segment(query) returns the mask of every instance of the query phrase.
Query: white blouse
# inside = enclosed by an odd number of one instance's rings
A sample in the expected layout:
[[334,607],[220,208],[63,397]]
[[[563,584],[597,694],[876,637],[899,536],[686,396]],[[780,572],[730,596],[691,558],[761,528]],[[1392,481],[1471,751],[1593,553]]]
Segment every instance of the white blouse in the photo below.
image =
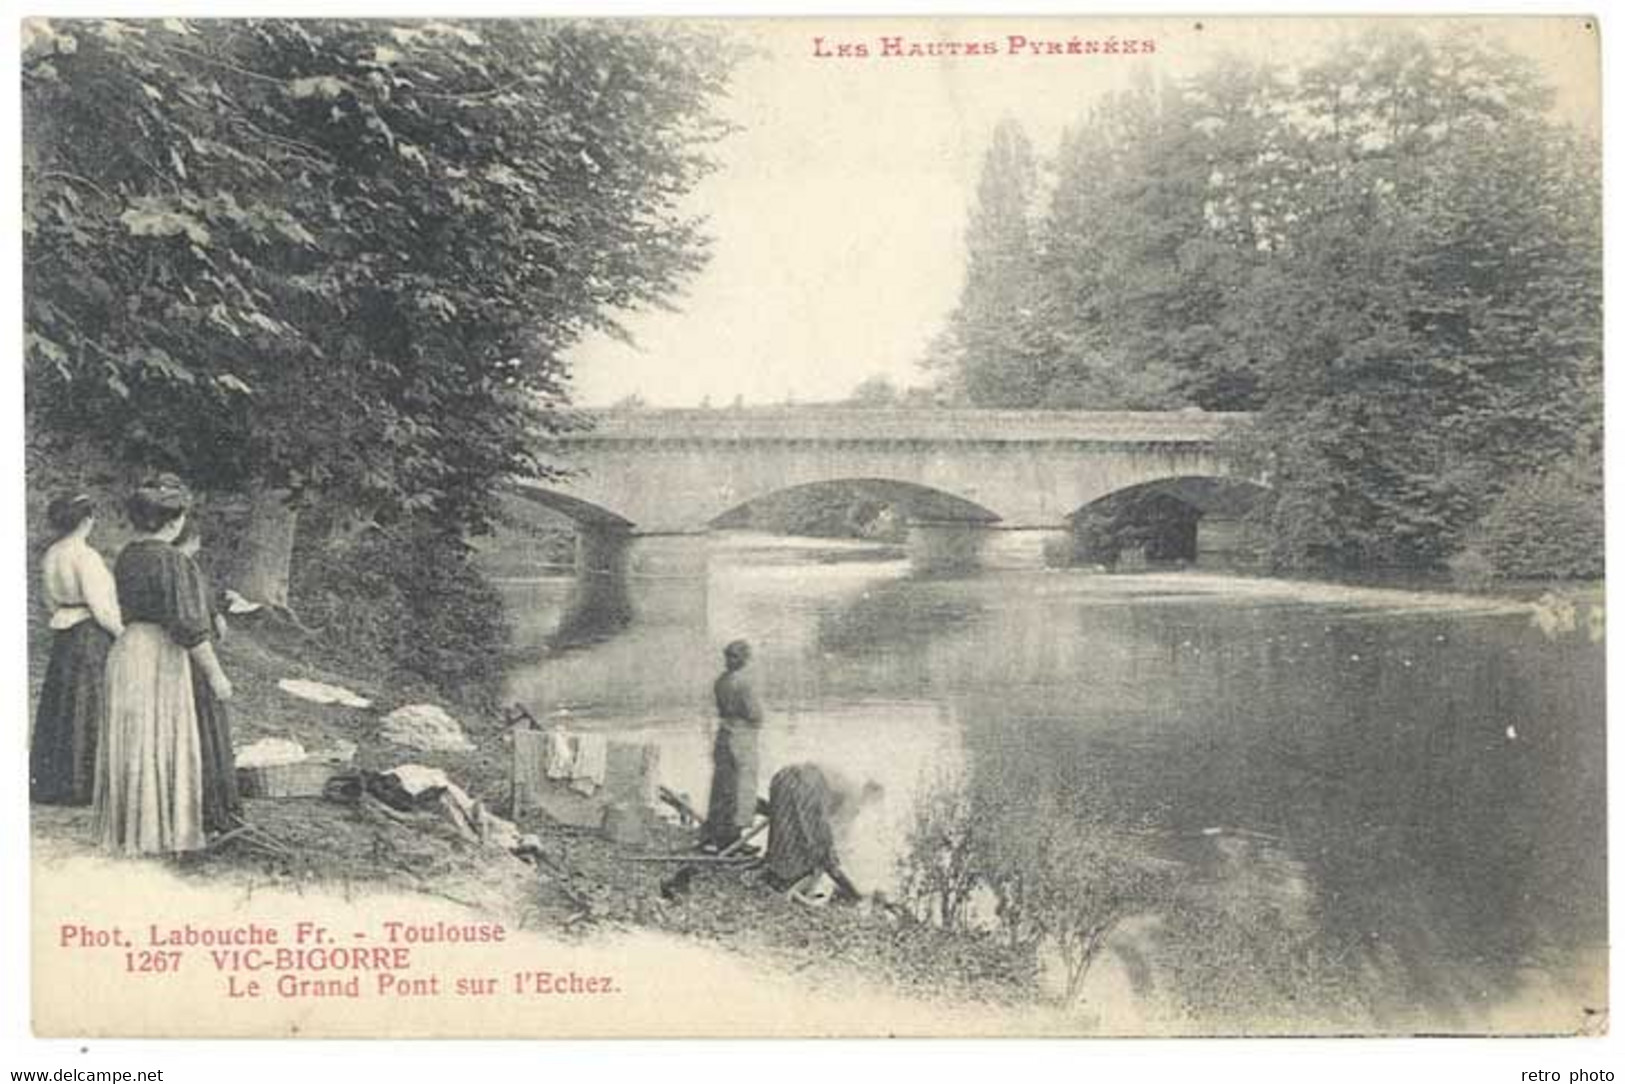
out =
[[100,554],[79,537],[70,537],[60,540],[47,549],[42,561],[43,594],[52,611],[50,625],[53,630],[68,629],[93,617],[102,627],[115,636],[121,633],[123,627],[115,582]]

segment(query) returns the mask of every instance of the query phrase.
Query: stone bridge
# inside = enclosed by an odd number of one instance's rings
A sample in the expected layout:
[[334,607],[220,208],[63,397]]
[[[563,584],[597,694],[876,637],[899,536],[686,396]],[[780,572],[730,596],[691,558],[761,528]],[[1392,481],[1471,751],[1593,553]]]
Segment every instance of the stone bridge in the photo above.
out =
[[1024,540],[1013,548],[1039,554],[1046,539],[1070,534],[1072,516],[1105,496],[1150,486],[1185,501],[1203,515],[1198,527],[1198,552],[1222,549],[1233,534],[1236,493],[1257,484],[1234,473],[1223,454],[1223,437],[1248,422],[1249,415],[1199,412],[1085,412],[802,408],[607,411],[594,417],[592,428],[550,439],[543,453],[574,471],[564,482],[518,481],[520,492],[577,522],[582,570],[621,568],[633,537],[694,535],[705,532],[716,520],[756,499],[794,487],[853,481],[882,481],[951,499],[932,501],[933,519],[910,522],[910,554],[921,568],[941,568],[972,562],[992,532],[1013,532]]

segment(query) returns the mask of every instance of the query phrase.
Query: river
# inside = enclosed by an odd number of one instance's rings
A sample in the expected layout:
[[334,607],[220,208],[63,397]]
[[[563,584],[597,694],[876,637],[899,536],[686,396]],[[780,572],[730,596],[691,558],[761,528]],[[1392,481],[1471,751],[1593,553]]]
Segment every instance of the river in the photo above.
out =
[[568,578],[506,581],[522,654],[511,674],[509,697],[578,726],[659,743],[663,780],[703,804],[709,769],[710,684],[723,642],[745,636],[757,649],[752,671],[770,716],[762,739],[763,771],[811,758],[882,783],[886,795],[845,857],[860,884],[897,890],[897,863],[922,796],[952,779],[976,777],[1016,809],[1041,808],[1080,836],[1104,827],[1142,843],[1147,861],[1175,871],[1180,904],[1147,907],[1121,924],[1084,1000],[1138,1000],[1134,1021],[1158,1014],[1197,1030],[1447,1032],[1579,1030],[1606,1016],[1604,651],[1600,607],[1536,615],[1525,602],[1251,579],[1195,572],[1104,575],[1078,571],[989,570],[959,579],[916,578],[894,553],[866,545],[722,533],[708,540],[703,567],[633,582],[637,619],[616,637],[564,652],[544,647],[571,594]]

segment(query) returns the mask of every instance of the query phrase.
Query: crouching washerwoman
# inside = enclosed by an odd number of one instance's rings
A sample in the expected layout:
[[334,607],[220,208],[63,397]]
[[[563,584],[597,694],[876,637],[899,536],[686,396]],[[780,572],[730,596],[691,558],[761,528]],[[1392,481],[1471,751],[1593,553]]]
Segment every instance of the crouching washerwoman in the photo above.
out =
[[859,787],[834,770],[803,762],[780,769],[771,779],[769,801],[770,831],[765,860],[766,874],[770,884],[796,898],[810,899],[818,895],[817,884],[826,877],[835,884],[836,899],[857,900],[861,895],[842,867],[839,850],[850,841],[851,827],[861,810],[884,795],[880,784],[870,781]]

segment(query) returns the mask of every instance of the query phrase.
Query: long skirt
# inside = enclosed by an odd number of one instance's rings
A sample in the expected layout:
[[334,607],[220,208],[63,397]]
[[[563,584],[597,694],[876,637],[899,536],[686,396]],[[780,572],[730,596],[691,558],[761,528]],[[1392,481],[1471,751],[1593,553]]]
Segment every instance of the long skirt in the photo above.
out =
[[836,863],[834,837],[830,818],[834,794],[823,773],[814,765],[802,764],[783,768],[772,777],[769,796],[771,824],[765,862],[768,873],[783,886],[789,887],[808,875]]
[[223,833],[240,824],[242,809],[237,782],[228,706],[216,698],[200,670],[192,668],[193,699],[198,722],[199,747],[202,770],[202,814],[204,827],[210,833]]
[[34,803],[85,806],[93,799],[98,744],[103,723],[106,659],[114,638],[92,619],[54,633],[50,657],[36,713],[30,753],[30,797]]
[[189,657],[157,624],[130,624],[109,652],[107,670],[107,724],[98,765],[95,793],[95,825],[100,844],[110,852],[128,854],[180,852],[204,848],[201,753]]
[[756,728],[723,723],[718,729],[713,749],[714,768],[709,797],[704,837],[714,845],[725,846],[732,843],[754,821],[758,795],[758,732]]

